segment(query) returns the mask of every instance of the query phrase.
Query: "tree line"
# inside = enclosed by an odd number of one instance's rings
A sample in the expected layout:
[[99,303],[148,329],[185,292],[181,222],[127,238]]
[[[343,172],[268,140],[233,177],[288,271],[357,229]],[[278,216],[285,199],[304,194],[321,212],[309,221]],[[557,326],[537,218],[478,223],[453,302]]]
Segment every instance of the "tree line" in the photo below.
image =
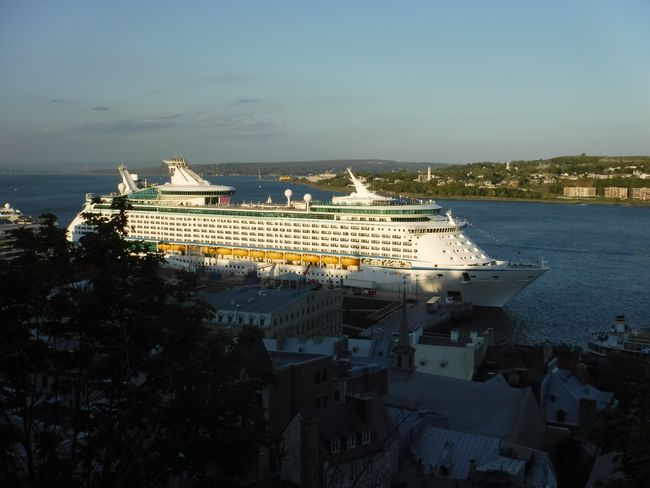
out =
[[267,428],[259,394],[271,377],[251,366],[246,359],[247,349],[260,335],[251,328],[236,340],[209,331],[203,323],[212,309],[197,297],[197,282],[192,274],[178,274],[171,280],[160,276],[161,256],[148,252],[142,243],[126,243],[126,205],[121,202],[113,218],[85,215],[95,230],[73,248],[51,214],[42,217],[39,229],[15,231],[16,246],[23,252],[14,260],[0,262],[0,486],[167,486],[171,483],[226,486],[237,483],[256,462],[260,446],[267,441]]

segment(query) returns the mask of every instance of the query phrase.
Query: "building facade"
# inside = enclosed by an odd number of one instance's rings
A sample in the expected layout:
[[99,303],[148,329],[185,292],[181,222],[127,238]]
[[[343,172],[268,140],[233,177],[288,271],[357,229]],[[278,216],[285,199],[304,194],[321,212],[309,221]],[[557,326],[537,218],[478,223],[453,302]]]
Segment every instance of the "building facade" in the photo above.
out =
[[304,287],[294,289],[278,288],[274,289],[257,286],[251,287],[239,287],[220,294],[206,294],[203,298],[217,310],[210,322],[215,327],[234,333],[247,326],[257,326],[264,331],[265,337],[276,338],[295,336],[337,336],[341,334],[341,314],[343,294],[341,289],[313,289]]
[[620,187],[604,187],[604,197],[607,198],[628,199],[628,188]]
[[564,187],[563,191],[565,197],[574,198],[596,198],[596,187]]
[[646,187],[641,187],[639,188],[632,188],[630,192],[630,198],[635,199],[646,200],[650,200],[650,188]]

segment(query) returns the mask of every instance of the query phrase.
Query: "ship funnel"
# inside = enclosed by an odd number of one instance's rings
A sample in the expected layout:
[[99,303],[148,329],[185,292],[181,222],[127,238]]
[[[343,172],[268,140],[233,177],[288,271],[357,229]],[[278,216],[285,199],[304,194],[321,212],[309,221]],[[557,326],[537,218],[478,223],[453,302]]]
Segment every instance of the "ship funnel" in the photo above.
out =
[[287,207],[290,207],[291,202],[291,198],[293,194],[292,190],[290,189],[286,189],[288,190],[285,190],[284,194],[287,199]]

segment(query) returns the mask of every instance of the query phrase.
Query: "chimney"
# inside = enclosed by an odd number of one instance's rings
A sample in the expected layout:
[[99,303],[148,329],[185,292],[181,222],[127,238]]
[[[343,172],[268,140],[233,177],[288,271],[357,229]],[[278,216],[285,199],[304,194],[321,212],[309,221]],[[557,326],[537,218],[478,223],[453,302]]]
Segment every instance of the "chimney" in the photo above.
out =
[[373,398],[369,395],[354,393],[348,393],[346,400],[352,405],[355,411],[364,422],[368,425],[372,425],[373,403]]
[[495,341],[495,332],[494,328],[488,328],[484,334],[484,339],[488,348],[494,345]]
[[553,356],[553,347],[551,343],[546,341],[543,345],[543,366],[546,367]]
[[591,383],[591,381],[588,370],[588,366],[584,363],[578,363],[576,367],[576,375],[578,379],[583,385],[587,385]]

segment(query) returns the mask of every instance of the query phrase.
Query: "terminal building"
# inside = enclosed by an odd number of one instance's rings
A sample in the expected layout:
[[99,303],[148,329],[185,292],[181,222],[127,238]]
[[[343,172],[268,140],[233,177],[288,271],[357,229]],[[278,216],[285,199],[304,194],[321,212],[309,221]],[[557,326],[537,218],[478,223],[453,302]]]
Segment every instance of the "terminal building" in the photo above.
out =
[[341,314],[343,295],[341,289],[315,289],[304,286],[293,288],[268,288],[259,286],[239,287],[218,294],[205,294],[202,298],[216,309],[214,315],[209,324],[230,334],[236,335],[245,326],[256,326],[262,329],[267,338],[279,338],[297,336],[313,337],[318,336],[341,336]]

